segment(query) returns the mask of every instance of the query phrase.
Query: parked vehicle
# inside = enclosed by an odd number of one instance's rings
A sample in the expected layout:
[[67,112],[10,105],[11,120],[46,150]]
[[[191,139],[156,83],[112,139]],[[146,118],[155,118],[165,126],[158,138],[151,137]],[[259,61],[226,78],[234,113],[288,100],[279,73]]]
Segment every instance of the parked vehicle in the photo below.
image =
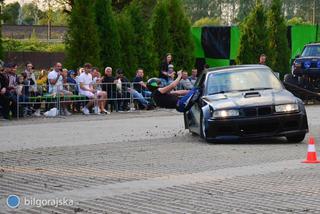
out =
[[305,45],[301,55],[296,56],[295,60],[293,61],[292,68],[292,74],[287,74],[284,79],[284,82],[287,83],[292,84],[296,86],[311,91],[309,92],[320,93],[320,43],[313,43]]

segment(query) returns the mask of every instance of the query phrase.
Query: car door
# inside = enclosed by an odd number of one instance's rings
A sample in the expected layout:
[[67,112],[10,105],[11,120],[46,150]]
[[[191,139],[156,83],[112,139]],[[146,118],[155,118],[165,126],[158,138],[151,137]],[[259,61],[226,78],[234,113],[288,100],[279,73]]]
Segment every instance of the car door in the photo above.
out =
[[[195,133],[200,134],[200,120],[203,103],[202,99],[200,98],[185,115],[186,127],[188,127],[191,132]],[[201,93],[203,93],[203,91],[205,83],[206,73],[203,73],[199,78],[195,84],[195,88],[196,87],[201,89]],[[204,94],[201,94],[201,98],[203,95]]]

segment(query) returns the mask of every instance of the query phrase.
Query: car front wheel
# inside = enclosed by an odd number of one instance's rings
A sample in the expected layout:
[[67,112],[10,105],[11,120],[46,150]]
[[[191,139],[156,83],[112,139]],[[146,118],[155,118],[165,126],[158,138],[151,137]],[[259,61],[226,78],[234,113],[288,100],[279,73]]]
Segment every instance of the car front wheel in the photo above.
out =
[[303,133],[305,134],[299,134],[285,137],[287,138],[287,141],[294,143],[298,143],[303,141],[305,139],[305,135],[307,134]]

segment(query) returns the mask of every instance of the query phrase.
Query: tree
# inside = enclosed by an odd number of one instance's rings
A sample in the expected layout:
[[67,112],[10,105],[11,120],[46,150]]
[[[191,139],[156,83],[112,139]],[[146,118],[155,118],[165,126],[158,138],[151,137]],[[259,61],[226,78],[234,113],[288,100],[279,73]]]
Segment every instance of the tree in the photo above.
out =
[[217,18],[213,18],[205,17],[206,18],[202,18],[196,21],[193,25],[193,27],[197,27],[210,26],[217,26],[221,25],[221,20]]
[[43,12],[46,14],[39,20],[39,24],[42,25],[46,25],[49,23],[54,26],[67,26],[68,24],[68,15],[64,12],[62,10],[58,10],[50,11],[48,10]]
[[135,47],[135,54],[137,58],[138,62],[138,66],[142,68],[148,73],[153,72],[155,69],[154,64],[155,66],[154,59],[154,53],[152,48],[151,39],[151,34],[149,28],[149,21],[145,19],[143,12],[143,6],[140,1],[136,0],[129,5],[125,12],[130,19],[134,30],[134,40],[133,40]]
[[65,13],[70,14],[74,5],[75,0],[55,0],[56,2]]
[[[150,22],[150,19],[152,15],[153,11],[153,10],[155,7],[157,3],[157,0],[139,0],[140,5],[141,3],[142,8],[142,12],[144,19],[148,22]],[[138,0],[134,0],[136,1]]]
[[312,25],[312,23],[304,20],[303,19],[302,17],[294,17],[292,18],[288,20],[287,19],[287,24],[288,26],[301,25]]
[[312,23],[314,20],[315,22],[316,23],[320,23],[320,13],[318,12],[320,8],[320,1],[318,0],[293,0],[295,1],[289,0],[283,0],[283,8],[286,20],[287,19],[291,19],[295,17],[300,17],[305,21]]
[[100,55],[100,59],[102,63],[103,67],[110,66],[116,68],[120,66],[120,41],[118,27],[115,20],[114,14],[112,10],[111,0],[96,0],[95,6],[96,20],[96,24],[98,28],[99,37],[101,50]]
[[239,0],[239,7],[236,20],[238,22],[242,22],[249,14],[251,10],[254,6],[255,4],[255,0]]
[[68,22],[68,14],[64,12],[64,11],[59,3],[59,0],[33,0],[33,3],[37,4],[42,9],[43,13],[42,17],[40,18],[39,23],[41,25],[47,25],[47,40],[51,39],[51,33],[52,25],[57,26],[67,26]]
[[70,68],[75,69],[87,62],[91,63],[96,66],[100,66],[100,55],[99,57],[100,50],[100,46],[97,28],[95,21],[94,9],[92,3],[91,5],[91,0],[77,0],[74,5],[70,14],[69,27],[66,40],[66,63]]
[[192,36],[191,31],[191,24],[184,10],[183,4],[182,4],[181,0],[169,0],[167,4],[168,4],[169,19],[170,21],[169,28],[169,32],[171,40],[173,45],[172,47],[174,59],[176,65],[176,69],[191,69],[194,65],[194,58],[193,54],[194,50],[194,45]]
[[[2,32],[2,16],[0,16],[0,59],[3,60],[3,47]],[[0,14],[2,14],[2,12],[4,0],[0,0]]]
[[129,77],[133,77],[138,66],[138,61],[137,56],[135,53],[135,49],[136,47],[134,43],[135,38],[134,29],[131,23],[131,21],[130,17],[123,13],[122,13],[118,15],[117,23],[119,27],[120,43],[121,64],[121,66],[124,70],[125,71],[127,76]]
[[223,3],[222,0],[184,0],[184,4],[188,12],[189,17],[191,18],[192,22],[196,22],[195,21],[205,17],[214,18],[221,18],[222,11],[220,10],[222,9],[221,4]]
[[27,3],[23,5],[21,9],[21,17],[22,23],[20,23],[18,24],[33,25],[38,24],[39,19],[43,16],[43,12],[38,8],[37,4],[33,3]]
[[112,6],[113,6],[115,10],[120,11],[122,10],[132,2],[132,0],[112,0]]
[[170,39],[169,28],[170,22],[168,10],[167,1],[162,0],[161,2],[160,0],[154,10],[151,24],[152,40],[154,45],[154,49],[156,53],[158,66],[160,66],[160,63],[165,54],[173,51],[172,46],[173,46],[171,38]]
[[289,71],[290,51],[288,44],[287,35],[287,27],[281,10],[282,6],[282,0],[272,0],[272,4],[270,9],[268,13],[268,18],[269,40],[269,47],[272,52],[268,58],[269,64],[273,70],[279,72],[283,75]]
[[3,20],[5,24],[9,24],[14,25],[18,23],[19,13],[20,8],[20,4],[17,2],[13,3],[11,3],[4,6],[3,11]]
[[265,10],[261,2],[261,0],[257,0],[256,6],[254,8],[246,18],[240,26],[241,32],[240,44],[238,56],[236,60],[237,64],[256,64],[258,61],[260,55],[264,53],[268,55],[268,33],[266,29],[267,19]]

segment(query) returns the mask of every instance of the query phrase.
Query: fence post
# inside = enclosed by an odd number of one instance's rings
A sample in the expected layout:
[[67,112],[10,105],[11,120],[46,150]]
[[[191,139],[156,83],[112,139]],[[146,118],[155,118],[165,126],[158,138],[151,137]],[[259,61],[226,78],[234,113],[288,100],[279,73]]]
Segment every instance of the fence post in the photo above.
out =
[[56,104],[58,112],[58,116],[61,116],[60,110],[61,106],[60,101],[60,90],[58,86],[57,87],[57,97],[56,95],[57,99]]
[[134,111],[135,109],[134,104],[133,95],[132,91],[134,87],[133,88],[133,83],[130,83],[130,92],[129,90],[130,98],[130,111]]
[[16,105],[17,105],[16,109],[17,113],[16,111],[17,116],[17,120],[19,120],[20,113],[19,110],[20,112],[19,105],[19,96],[17,93]]

